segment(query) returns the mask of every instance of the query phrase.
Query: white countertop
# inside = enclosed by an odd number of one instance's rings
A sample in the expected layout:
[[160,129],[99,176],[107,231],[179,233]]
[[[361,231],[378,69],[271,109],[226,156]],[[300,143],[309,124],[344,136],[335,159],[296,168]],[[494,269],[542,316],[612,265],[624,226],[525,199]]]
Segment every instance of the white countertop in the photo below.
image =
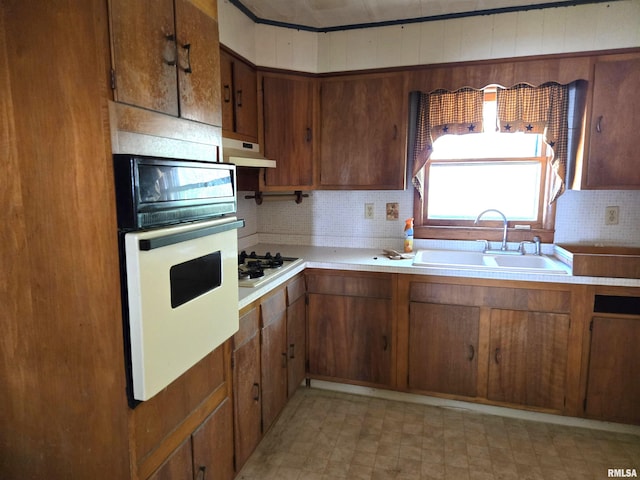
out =
[[261,243],[250,247],[245,250],[279,252],[285,256],[302,258],[305,260],[302,264],[281,276],[256,288],[239,288],[239,309],[243,308],[278,286],[284,283],[306,268],[314,268],[411,274],[439,276],[497,279],[556,283],[602,285],[634,287],[640,287],[640,279],[611,278],[550,274],[541,274],[452,269],[442,268],[432,268],[412,266],[412,259],[392,260],[386,257],[380,249],[324,247],[292,245],[265,244]]

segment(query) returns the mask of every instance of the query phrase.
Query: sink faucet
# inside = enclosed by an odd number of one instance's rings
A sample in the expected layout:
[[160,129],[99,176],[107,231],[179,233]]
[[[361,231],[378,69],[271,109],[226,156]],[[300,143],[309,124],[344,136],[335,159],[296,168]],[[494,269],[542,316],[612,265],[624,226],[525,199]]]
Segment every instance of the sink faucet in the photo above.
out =
[[501,247],[502,252],[507,250],[507,226],[508,224],[506,216],[500,211],[496,209],[487,209],[479,214],[473,224],[477,224],[481,217],[485,214],[489,212],[494,212],[498,214],[502,217],[503,221],[503,235]]

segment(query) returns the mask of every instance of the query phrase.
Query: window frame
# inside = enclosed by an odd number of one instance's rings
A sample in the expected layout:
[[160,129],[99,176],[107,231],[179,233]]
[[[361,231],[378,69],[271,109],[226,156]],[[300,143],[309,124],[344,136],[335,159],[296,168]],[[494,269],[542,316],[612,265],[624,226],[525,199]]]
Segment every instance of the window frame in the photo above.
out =
[[[414,234],[415,238],[466,240],[486,239],[492,241],[501,241],[503,221],[483,220],[481,224],[476,225],[473,220],[431,220],[427,218],[429,175],[429,163],[425,169],[425,192],[423,200],[415,191],[414,204]],[[544,142],[540,157],[500,158],[460,159],[460,162],[515,161],[535,161],[541,163],[541,174],[538,217],[537,221],[508,220],[509,240],[517,242],[530,239],[535,235],[540,236],[544,243],[553,243],[555,227],[555,203],[549,204],[553,174],[551,164],[551,157],[547,156],[548,146]],[[529,225],[529,229],[514,228],[517,225]],[[450,162],[453,160],[435,160],[434,163]]]

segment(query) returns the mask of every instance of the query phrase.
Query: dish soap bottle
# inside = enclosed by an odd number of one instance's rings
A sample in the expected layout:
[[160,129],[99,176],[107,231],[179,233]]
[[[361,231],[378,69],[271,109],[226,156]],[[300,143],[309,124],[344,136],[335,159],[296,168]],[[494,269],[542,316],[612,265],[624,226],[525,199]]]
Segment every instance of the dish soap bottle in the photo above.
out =
[[409,253],[413,251],[413,236],[414,232],[413,227],[413,218],[410,218],[405,221],[404,236],[404,252]]

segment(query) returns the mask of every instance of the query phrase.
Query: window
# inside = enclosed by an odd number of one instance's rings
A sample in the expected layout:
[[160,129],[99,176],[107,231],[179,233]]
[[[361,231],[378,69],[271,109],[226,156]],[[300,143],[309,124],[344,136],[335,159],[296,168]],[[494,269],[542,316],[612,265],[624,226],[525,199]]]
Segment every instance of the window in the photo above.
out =
[[414,183],[417,192],[414,209],[416,238],[469,239],[500,240],[502,221],[498,215],[486,214],[479,225],[474,224],[477,214],[488,209],[502,210],[509,222],[509,241],[530,240],[533,235],[539,235],[544,242],[552,242],[555,217],[555,200],[564,189],[567,165],[568,111],[577,105],[571,106],[571,87],[549,83],[536,87],[522,83],[509,88],[489,87],[479,90],[467,87],[454,92],[437,90],[427,94],[417,92],[414,161]]
[[[487,209],[497,209],[503,212],[509,220],[530,228],[539,228],[542,224],[543,203],[547,164],[547,148],[541,134],[511,133],[501,133],[497,129],[495,88],[485,89],[483,107],[483,132],[463,135],[443,135],[434,142],[426,174],[427,185],[425,189],[426,223],[433,225],[463,225],[474,220],[479,213]],[[492,219],[490,213],[483,219]],[[499,220],[498,216],[494,214],[494,219]]]

